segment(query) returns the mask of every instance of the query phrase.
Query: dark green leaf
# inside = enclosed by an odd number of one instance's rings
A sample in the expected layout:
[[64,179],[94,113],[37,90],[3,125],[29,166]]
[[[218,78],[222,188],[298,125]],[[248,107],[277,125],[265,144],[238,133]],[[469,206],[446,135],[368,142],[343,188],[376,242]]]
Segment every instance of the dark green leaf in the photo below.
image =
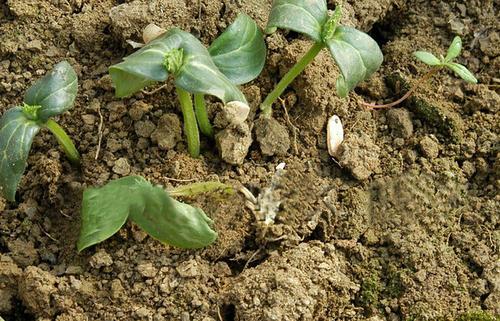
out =
[[212,44],[208,49],[214,62],[221,72],[228,77],[231,82],[237,85],[246,83],[256,78],[260,73],[264,67],[266,55],[266,47],[263,35],[260,29],[252,18],[245,14],[240,14],[237,18]]
[[28,156],[34,136],[38,133],[40,127],[36,122],[29,120],[23,112],[21,107],[16,107],[7,111],[0,120],[0,195],[11,201],[15,201],[15,195],[17,187],[26,167]]
[[326,42],[333,57],[341,70],[342,75],[337,81],[337,91],[339,96],[344,97],[360,82],[366,79],[379,68],[383,60],[383,55],[377,43],[367,34],[350,27],[338,26],[333,37]]
[[327,6],[325,0],[274,0],[266,29],[266,33],[272,33],[278,28],[289,29],[307,35],[315,41],[320,42],[322,41],[321,36],[323,24],[327,21],[328,17]]
[[24,102],[29,105],[33,106],[38,105],[42,107],[38,110],[38,116],[40,120],[45,121],[50,117],[58,115],[71,108],[77,94],[78,86],[78,82],[76,73],[68,62],[62,61],[55,66],[49,73],[39,80],[26,91]]
[[452,70],[457,75],[467,82],[475,84],[478,82],[474,75],[464,66],[460,64],[456,63],[447,63],[445,66]]
[[212,222],[202,210],[177,201],[172,198],[160,187],[154,186],[141,177],[131,176],[112,181],[100,188],[91,188],[84,191],[82,210],[82,228],[77,247],[79,251],[105,240],[117,232],[124,223],[129,218],[142,228],[150,235],[162,242],[183,248],[199,248],[209,245],[216,239],[217,235],[209,226]]
[[459,36],[455,36],[451,44],[448,49],[445,59],[446,62],[450,62],[457,57],[458,57],[461,51],[462,47],[462,41],[460,37]]
[[435,56],[431,53],[424,51],[416,51],[415,53],[414,51],[414,56],[419,60],[428,65],[432,66],[436,66],[441,65],[441,61]]
[[124,58],[124,62],[111,66],[109,70],[115,86],[117,97],[124,97],[132,94],[148,85],[158,81],[166,81],[168,73],[163,63],[167,53],[174,49],[183,49],[183,64],[175,76],[175,84],[191,93],[201,93],[216,96],[225,103],[236,100],[246,102],[244,96],[234,84],[223,74],[218,70],[206,48],[191,34],[175,28],[170,30],[128,57]]

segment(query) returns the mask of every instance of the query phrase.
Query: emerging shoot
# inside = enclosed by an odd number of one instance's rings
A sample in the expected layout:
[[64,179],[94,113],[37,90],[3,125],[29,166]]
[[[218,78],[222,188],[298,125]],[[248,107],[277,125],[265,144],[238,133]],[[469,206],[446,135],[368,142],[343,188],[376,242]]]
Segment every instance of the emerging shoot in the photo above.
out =
[[419,86],[431,79],[436,73],[442,69],[448,69],[453,71],[454,73],[465,81],[471,83],[476,84],[477,80],[473,74],[463,65],[453,62],[460,54],[462,47],[462,42],[460,37],[456,36],[449,47],[445,58],[441,54],[439,59],[430,52],[424,51],[418,51],[414,52],[414,56],[419,60],[431,67],[430,71],[429,71],[416,81],[416,83],[399,99],[391,103],[379,105],[366,103],[361,103],[364,105],[374,109],[390,108],[401,103],[412,95],[417,90]]
[[71,139],[66,133],[52,118],[63,113],[71,108],[77,93],[77,75],[69,63],[64,61],[54,66],[53,70],[39,80],[27,90],[24,99],[23,106],[17,106],[4,113],[0,120],[0,194],[8,200],[14,202],[16,190],[27,164],[28,155],[34,138],[41,128],[48,128],[56,138],[71,163],[78,166],[80,162],[80,156]]
[[306,35],[314,41],[313,45],[299,61],[285,74],[281,80],[268,95],[261,105],[261,112],[266,117],[271,117],[273,104],[290,84],[318,54],[323,48],[327,47],[341,71],[341,75],[337,80],[336,87],[338,96],[345,97],[360,82],[366,79],[380,67],[383,57],[382,53],[377,43],[368,35],[354,28],[340,25],[341,11],[342,5],[337,5],[333,14],[329,16],[325,0],[274,0],[266,30],[267,33],[273,33],[278,28],[289,29]]

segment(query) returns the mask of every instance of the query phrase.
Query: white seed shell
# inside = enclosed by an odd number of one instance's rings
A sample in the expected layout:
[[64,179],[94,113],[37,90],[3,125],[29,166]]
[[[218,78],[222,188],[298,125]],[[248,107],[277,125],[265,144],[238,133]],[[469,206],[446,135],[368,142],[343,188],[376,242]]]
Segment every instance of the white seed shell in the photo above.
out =
[[246,121],[250,111],[250,107],[246,104],[242,102],[238,101],[232,101],[230,102],[229,102],[224,106],[226,114],[228,115],[229,120],[231,124],[236,125],[240,124]]
[[339,148],[342,143],[344,139],[344,133],[342,124],[338,116],[334,115],[335,116],[330,117],[328,121],[327,128],[327,145],[329,154],[335,158],[338,154]]
[[166,32],[166,30],[160,27],[155,24],[151,23],[144,28],[143,33],[143,40],[145,44],[147,44],[158,37],[162,34]]

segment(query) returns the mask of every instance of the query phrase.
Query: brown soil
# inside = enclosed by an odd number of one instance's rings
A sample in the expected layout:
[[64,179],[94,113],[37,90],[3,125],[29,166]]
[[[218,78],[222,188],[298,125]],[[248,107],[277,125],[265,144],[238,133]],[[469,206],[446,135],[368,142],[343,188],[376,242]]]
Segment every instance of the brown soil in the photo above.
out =
[[[243,10],[264,26],[271,1],[222,1],[0,0],[0,113],[21,102],[25,89],[60,60],[67,59],[79,74],[79,92],[75,108],[58,119],[74,139],[84,159],[81,172],[71,167],[49,133],[44,132],[35,139],[28,167],[18,190],[18,203],[0,202],[0,316],[7,320],[183,320],[211,321],[250,320],[491,320],[500,315],[500,198],[499,25],[497,0],[450,1],[347,0],[343,22],[370,32],[381,44],[385,56],[384,67],[345,100],[335,96],[336,67],[326,51],[321,53],[284,95],[284,108],[276,106],[275,119],[290,132],[290,144],[276,156],[262,153],[255,142],[242,165],[232,166],[221,161],[213,141],[203,140],[201,159],[190,159],[180,132],[180,113],[170,84],[165,92],[115,100],[106,68],[131,51],[124,40],[139,40],[139,31],[151,21],[165,28],[180,26],[208,44]],[[257,192],[268,186],[279,161],[288,164],[277,194],[282,202],[274,225],[266,229],[246,206],[243,196],[205,195],[188,200],[203,208],[214,221],[219,237],[215,244],[203,250],[187,251],[161,245],[130,224],[98,246],[77,254],[75,244],[79,229],[79,206],[83,189],[129,174],[138,174],[165,186],[178,183],[168,178],[197,180],[216,179]],[[419,90],[417,97],[393,111],[366,111],[359,101],[387,102],[400,95],[386,79],[395,73],[410,83],[427,69],[410,56],[418,48],[442,53],[456,33],[462,37],[465,46],[461,61],[477,75],[480,85],[468,85],[444,71]],[[268,64],[259,78],[244,88],[254,106],[308,47],[309,41],[295,34],[282,31],[268,37]],[[327,155],[325,121],[334,113],[343,120],[346,137],[340,158],[334,161]]]

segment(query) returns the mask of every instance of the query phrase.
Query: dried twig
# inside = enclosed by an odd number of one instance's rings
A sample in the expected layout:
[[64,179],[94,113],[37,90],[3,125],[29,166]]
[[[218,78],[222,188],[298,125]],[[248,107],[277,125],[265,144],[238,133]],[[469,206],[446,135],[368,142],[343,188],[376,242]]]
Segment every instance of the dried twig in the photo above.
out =
[[100,151],[102,142],[103,130],[103,117],[99,106],[97,110],[100,118],[100,121],[98,127],[98,143],[96,152],[95,156],[95,160],[97,160],[99,156]]

